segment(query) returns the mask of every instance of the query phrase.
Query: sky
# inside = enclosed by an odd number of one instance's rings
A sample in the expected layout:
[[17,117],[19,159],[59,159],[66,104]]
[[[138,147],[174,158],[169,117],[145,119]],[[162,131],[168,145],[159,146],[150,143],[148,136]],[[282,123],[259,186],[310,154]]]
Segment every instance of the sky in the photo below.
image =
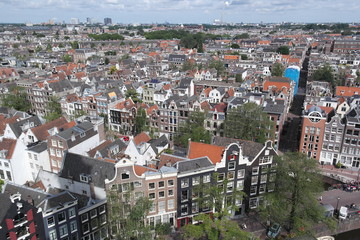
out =
[[0,0],[0,9],[2,9],[0,16],[0,23],[37,23],[46,22],[55,17],[56,21],[69,23],[71,18],[78,18],[81,22],[85,22],[87,17],[93,18],[102,23],[105,17],[112,18],[113,23],[162,23],[166,22],[173,23],[212,23],[214,19],[221,19],[225,22],[240,23],[258,23],[262,22],[267,23],[292,22],[360,22],[360,0],[229,0],[225,1],[213,0]]

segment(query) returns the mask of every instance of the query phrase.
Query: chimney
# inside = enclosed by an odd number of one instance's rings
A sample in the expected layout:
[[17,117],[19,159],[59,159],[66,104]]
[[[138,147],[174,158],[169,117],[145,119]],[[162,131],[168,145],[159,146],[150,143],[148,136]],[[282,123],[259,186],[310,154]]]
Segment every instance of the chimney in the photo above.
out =
[[30,195],[28,195],[27,198],[27,202],[32,205],[34,206],[34,201]]
[[95,188],[94,183],[92,181],[89,183],[90,187],[90,196],[92,199],[96,199]]

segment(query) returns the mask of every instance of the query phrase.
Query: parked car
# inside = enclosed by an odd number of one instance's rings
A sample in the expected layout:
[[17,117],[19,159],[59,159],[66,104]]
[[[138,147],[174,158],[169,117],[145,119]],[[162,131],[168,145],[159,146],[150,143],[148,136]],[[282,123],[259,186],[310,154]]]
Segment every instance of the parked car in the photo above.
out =
[[348,209],[347,207],[341,206],[339,212],[339,219],[343,219],[343,220],[347,218],[348,214]]
[[281,226],[277,223],[274,223],[269,229],[267,233],[267,236],[270,238],[276,238],[279,234],[281,230]]

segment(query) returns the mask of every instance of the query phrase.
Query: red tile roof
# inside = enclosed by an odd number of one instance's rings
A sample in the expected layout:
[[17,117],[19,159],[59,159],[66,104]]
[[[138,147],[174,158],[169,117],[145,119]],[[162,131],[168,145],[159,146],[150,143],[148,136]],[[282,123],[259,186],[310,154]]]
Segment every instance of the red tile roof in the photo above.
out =
[[157,170],[155,169],[150,168],[138,165],[134,165],[133,168],[136,175],[140,176],[146,172],[148,171],[157,172]]
[[32,128],[31,130],[36,137],[37,139],[41,141],[46,140],[49,135],[48,129],[49,130],[55,127],[58,129],[63,128],[61,129],[65,130],[74,126],[75,126],[75,122],[73,121],[69,123],[68,124],[67,120],[63,117],[57,119],[39,126]]
[[173,166],[176,162],[185,160],[184,158],[169,154],[164,153],[160,155],[159,160],[160,160],[159,163],[158,167],[159,169],[164,166]]
[[193,159],[206,156],[211,160],[213,164],[218,163],[221,161],[223,153],[225,149],[225,147],[217,146],[209,144],[194,142],[191,141],[189,145],[188,153],[188,157],[189,159]]
[[135,136],[133,140],[135,144],[136,145],[140,145],[138,144],[149,142],[147,141],[151,140],[150,136],[148,135],[144,132],[141,133]]
[[15,139],[11,139],[3,138],[1,142],[0,143],[0,150],[6,150],[8,151],[5,159],[11,159],[16,145],[16,141]]
[[360,87],[351,87],[341,86],[337,86],[336,89],[336,94],[334,95],[339,96],[341,96],[350,97],[354,95],[360,95]]

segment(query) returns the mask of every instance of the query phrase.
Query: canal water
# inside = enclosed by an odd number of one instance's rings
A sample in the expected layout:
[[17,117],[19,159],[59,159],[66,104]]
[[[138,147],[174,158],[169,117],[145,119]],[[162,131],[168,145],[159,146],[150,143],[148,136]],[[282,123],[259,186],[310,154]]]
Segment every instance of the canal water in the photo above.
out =
[[335,238],[335,240],[360,240],[360,229],[357,229],[347,232],[339,234],[334,236]]

